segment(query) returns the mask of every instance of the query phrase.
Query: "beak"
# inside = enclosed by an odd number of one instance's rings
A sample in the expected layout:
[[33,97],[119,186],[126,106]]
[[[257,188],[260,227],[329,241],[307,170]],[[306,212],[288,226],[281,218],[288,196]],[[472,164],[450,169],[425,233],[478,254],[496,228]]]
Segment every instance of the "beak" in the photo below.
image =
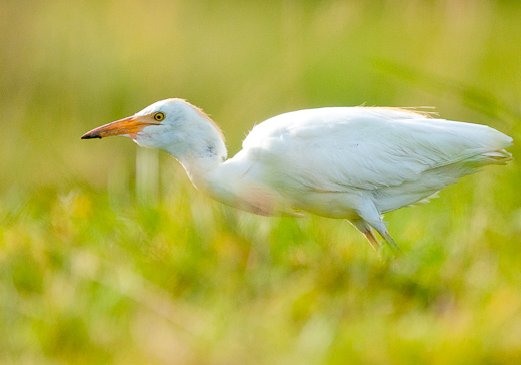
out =
[[84,134],[80,139],[85,139],[100,138],[118,135],[127,135],[131,137],[131,138],[135,138],[138,132],[142,130],[145,127],[151,125],[156,125],[161,124],[152,122],[145,116],[132,116],[130,117],[124,118],[101,126],[91,130]]

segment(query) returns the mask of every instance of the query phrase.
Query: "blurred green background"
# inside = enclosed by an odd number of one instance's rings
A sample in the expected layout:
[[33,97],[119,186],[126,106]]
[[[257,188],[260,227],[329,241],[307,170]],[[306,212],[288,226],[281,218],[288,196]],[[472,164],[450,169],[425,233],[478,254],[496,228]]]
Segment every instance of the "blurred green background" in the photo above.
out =
[[[125,138],[81,142],[80,135],[95,126],[129,115],[158,99],[184,97],[210,114],[226,133],[230,156],[235,153],[252,125],[273,115],[296,109],[337,105],[434,106],[441,117],[487,124],[521,140],[521,4],[514,1],[257,1],[1,1],[0,6],[0,117],[3,137],[0,148],[0,363],[33,364],[350,364],[430,364],[521,363],[521,176],[516,159],[506,167],[494,167],[459,182],[429,204],[388,214],[389,229],[405,252],[394,260],[379,260],[361,235],[345,222],[313,217],[302,219],[257,217],[221,206],[196,192],[176,162],[166,154],[140,149]],[[518,143],[511,150],[516,158],[520,153]]]

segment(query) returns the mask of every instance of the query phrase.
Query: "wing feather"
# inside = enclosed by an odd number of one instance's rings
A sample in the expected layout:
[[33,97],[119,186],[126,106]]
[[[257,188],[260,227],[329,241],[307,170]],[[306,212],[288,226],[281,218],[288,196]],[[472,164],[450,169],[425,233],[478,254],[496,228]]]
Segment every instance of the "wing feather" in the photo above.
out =
[[419,178],[423,172],[442,166],[465,160],[484,153],[501,150],[511,144],[511,138],[489,127],[482,125],[429,118],[413,111],[392,108],[359,107],[325,108],[304,110],[283,114],[270,119],[254,127],[243,143],[243,148],[253,160],[263,165],[263,169],[273,183],[283,185],[287,189],[308,191],[341,192],[358,189],[371,190],[400,185],[407,181],[413,181]]

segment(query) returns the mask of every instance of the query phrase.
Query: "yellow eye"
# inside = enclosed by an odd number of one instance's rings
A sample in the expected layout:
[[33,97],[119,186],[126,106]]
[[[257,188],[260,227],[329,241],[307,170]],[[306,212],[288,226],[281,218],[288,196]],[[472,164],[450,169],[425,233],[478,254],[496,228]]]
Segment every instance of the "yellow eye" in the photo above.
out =
[[161,112],[156,112],[153,116],[153,118],[157,121],[161,121],[165,118],[165,114]]

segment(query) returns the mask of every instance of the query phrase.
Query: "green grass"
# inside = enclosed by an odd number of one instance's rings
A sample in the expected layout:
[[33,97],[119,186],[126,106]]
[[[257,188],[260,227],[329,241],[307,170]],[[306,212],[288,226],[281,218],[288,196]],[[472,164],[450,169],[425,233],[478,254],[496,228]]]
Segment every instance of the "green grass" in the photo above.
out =
[[[187,186],[166,193],[158,204],[144,206],[133,200],[116,203],[109,195],[83,189],[15,202],[5,218],[1,241],[2,339],[9,352],[3,354],[5,360],[23,359],[28,362],[121,362],[252,363],[343,363],[347,360],[364,363],[396,362],[437,363],[515,362],[520,356],[520,329],[519,254],[513,238],[492,220],[479,202],[476,208],[460,208],[468,218],[447,214],[436,224],[429,223],[429,213],[433,217],[457,195],[456,189],[432,208],[414,208],[402,215],[407,222],[392,221],[395,230],[412,225],[399,235],[406,253],[393,260],[380,260],[356,232],[344,222],[315,218],[299,220],[287,218],[267,219],[237,212],[209,202]],[[478,231],[471,225],[482,220]],[[406,239],[417,237],[417,243]]]
[[275,114],[294,109],[330,105],[434,105],[443,117],[489,124],[521,141],[521,53],[521,5],[494,1],[429,3],[404,1],[352,2],[160,2],[3,2],[0,6],[0,112],[3,133],[0,160],[0,363],[27,364],[180,364],[478,364],[521,363],[521,211],[519,143],[511,149],[515,159],[508,167],[492,167],[449,188],[429,204],[388,214],[389,229],[405,253],[395,259],[379,258],[359,234],[346,222],[315,217],[299,219],[258,217],[214,203],[193,189],[181,168],[169,156],[139,149],[127,140],[80,141],[79,136],[88,129],[132,113],[156,100],[173,96],[184,97],[205,109],[224,128],[231,154],[239,149],[240,141],[253,124]]

